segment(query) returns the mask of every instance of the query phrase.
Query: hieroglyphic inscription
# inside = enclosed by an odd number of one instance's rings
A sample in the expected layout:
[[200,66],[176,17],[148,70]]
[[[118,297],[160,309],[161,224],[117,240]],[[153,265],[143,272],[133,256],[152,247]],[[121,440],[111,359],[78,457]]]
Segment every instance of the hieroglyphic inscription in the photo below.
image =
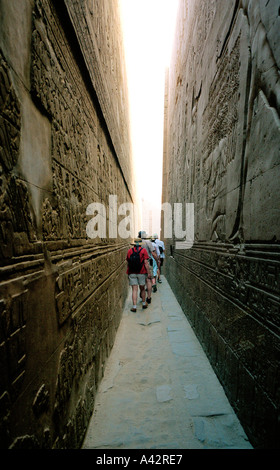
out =
[[[0,322],[1,330],[0,335],[1,365],[1,373],[0,396],[5,392],[9,394],[9,399],[13,402],[18,395],[24,377],[26,357],[26,332],[27,310],[27,291],[12,295],[11,297],[7,297],[0,302]],[[10,410],[7,407],[7,412]]]
[[206,157],[211,154],[223,139],[227,138],[229,142],[227,148],[225,166],[235,157],[235,146],[236,135],[234,132],[238,118],[238,95],[240,84],[240,38],[239,36],[232,51],[225,54],[221,60],[214,80],[209,90],[209,101],[208,112],[206,113],[204,126],[208,128],[207,137],[207,150]]
[[[248,9],[248,2],[210,2],[181,0],[179,10],[174,51],[168,78],[168,87],[164,157],[168,175],[163,192],[168,203],[189,201],[195,203],[195,228],[196,242],[191,250],[179,251],[174,248],[175,240],[166,240],[168,258],[165,272],[178,300],[189,318],[233,404],[240,413],[249,434],[260,447],[279,445],[279,419],[279,346],[280,318],[279,218],[277,214],[279,199],[276,182],[279,176],[279,85],[276,77],[279,70],[276,51],[279,12],[275,2],[251,2]],[[211,3],[214,10],[206,12]]]
[[[102,375],[105,361],[113,344],[114,335],[119,323],[127,288],[125,269],[126,242],[119,239],[90,240],[86,234],[86,207],[93,202],[108,204],[110,195],[117,195],[119,203],[130,202],[131,198],[120,161],[129,168],[129,142],[124,136],[127,129],[125,110],[125,82],[124,65],[116,17],[116,3],[104,4],[106,18],[99,17],[99,27],[103,32],[110,26],[112,35],[108,33],[105,44],[99,43],[103,65],[113,79],[108,86],[111,116],[103,115],[102,105],[104,98],[95,88],[95,82],[91,81],[83,52],[77,46],[81,39],[72,34],[71,19],[62,17],[63,6],[51,0],[35,0],[29,10],[24,8],[25,2],[18,2],[20,17],[28,30],[30,49],[24,51],[30,60],[30,75],[26,83],[17,69],[18,62],[0,52],[1,91],[0,96],[0,249],[1,267],[0,332],[1,373],[0,382],[0,439],[6,447],[31,446],[52,447],[79,446],[92,410],[97,384]],[[120,141],[121,155],[117,154],[108,127],[108,121],[118,124],[114,130]],[[38,169],[43,172],[37,153],[48,169],[47,182],[36,178]],[[10,34],[14,31],[9,15],[5,13],[6,31]],[[32,124],[36,121],[45,124],[39,138]],[[88,40],[89,31],[81,30],[80,34]],[[95,63],[94,73],[100,76],[99,64]],[[28,16],[32,9],[32,21]]]
[[[59,416],[63,414],[65,405],[73,392],[73,386],[83,379],[88,373],[89,377],[87,392],[84,402],[83,414],[88,414],[92,406],[97,386],[103,373],[103,369],[104,363],[113,344],[120,313],[119,307],[122,305],[120,293],[120,286],[126,281],[126,277],[123,268],[120,266],[109,279],[104,282],[80,308],[79,314],[73,317],[75,332],[73,339],[66,342],[60,356],[55,398],[55,420],[59,420]],[[106,311],[106,307],[110,309],[110,315]],[[67,439],[72,437],[67,434]],[[90,403],[85,403],[88,399]],[[57,438],[60,440],[62,435]]]
[[219,64],[215,79],[210,88],[209,93],[209,105],[205,113],[203,127],[206,138],[204,146],[202,168],[203,182],[206,189],[206,217],[212,220],[217,236],[224,237],[224,229],[216,226],[221,222],[218,219],[225,216],[226,210],[226,204],[222,202],[216,203],[219,198],[224,198],[229,189],[227,175],[229,163],[238,156],[236,153],[237,143],[238,104],[240,95],[240,38],[237,39],[234,49],[230,53],[224,54]]
[[193,249],[187,255],[180,257],[180,264],[212,287],[212,289],[220,291],[224,295],[241,305],[244,310],[261,320],[276,331],[280,326],[280,304],[277,295],[279,289],[280,269],[278,261],[269,261],[264,258],[258,258],[238,255],[225,252],[221,248],[219,254],[213,250],[199,249]]
[[197,20],[197,29],[196,33],[197,41],[197,47],[195,51],[196,57],[200,57],[204,46],[207,39],[208,34],[213,22],[213,19],[216,13],[217,8],[217,4],[216,0],[208,0],[210,1],[200,3],[200,4],[196,3],[194,4],[195,12]]
[[13,88],[7,64],[3,56],[2,51],[0,51],[0,70],[1,84],[0,107],[0,119],[1,125],[0,127],[1,145],[0,149],[1,163],[4,167],[6,171],[11,171],[17,162],[18,158],[20,131],[20,105]]
[[119,251],[110,252],[105,255],[100,255],[82,263],[78,263],[70,269],[64,270],[57,280],[57,288],[56,299],[59,322],[61,324],[77,309],[79,305],[89,297],[101,284],[103,282],[123,265],[126,253],[126,248]]
[[24,233],[26,237],[26,241],[36,239],[35,231],[29,206],[29,199],[25,183],[17,178],[13,172],[18,160],[19,150],[21,117],[20,110],[20,104],[13,87],[8,66],[0,50],[0,74],[1,78],[0,109],[0,180],[1,184],[0,201],[0,252],[1,264],[19,251],[20,247],[24,240],[18,243],[20,234]]
[[[32,93],[35,100],[39,100],[48,115],[52,117],[53,196],[46,198],[43,205],[42,224],[43,235],[45,240],[49,240],[65,238],[76,239],[85,237],[85,229],[87,221],[85,217],[86,207],[91,203],[97,201],[108,202],[108,194],[119,194],[121,198],[125,200],[125,192],[123,188],[122,176],[115,159],[111,157],[112,150],[103,133],[95,108],[90,100],[85,86],[79,78],[79,71],[62,30],[59,26],[48,1],[44,0],[37,0],[34,12],[32,42]],[[42,15],[42,10],[48,14]]]

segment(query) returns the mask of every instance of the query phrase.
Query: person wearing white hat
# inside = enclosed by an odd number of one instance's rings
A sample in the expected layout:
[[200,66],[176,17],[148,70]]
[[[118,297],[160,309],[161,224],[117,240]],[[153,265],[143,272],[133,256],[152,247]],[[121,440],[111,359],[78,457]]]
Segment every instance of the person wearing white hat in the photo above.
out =
[[160,283],[162,282],[160,278],[160,276],[163,264],[165,257],[165,247],[164,242],[159,239],[157,234],[154,234],[155,242],[158,247],[160,254],[159,260],[160,260],[159,264],[158,277],[158,282]]
[[157,263],[157,256],[155,248],[152,243],[148,238],[147,232],[143,231],[139,231],[138,235],[143,241],[143,247],[146,249],[149,256],[149,268],[151,276],[147,279],[147,303],[150,304],[151,300],[152,288],[155,283],[155,280],[153,270],[153,260],[155,259]]
[[160,267],[160,251],[158,246],[155,242],[155,235],[152,235],[150,238],[152,245],[153,245],[157,255],[157,259],[156,261],[154,257],[153,260],[153,271],[154,277],[152,283],[153,284],[152,288],[153,292],[156,292],[157,290],[157,286],[156,284],[160,277],[159,269]]

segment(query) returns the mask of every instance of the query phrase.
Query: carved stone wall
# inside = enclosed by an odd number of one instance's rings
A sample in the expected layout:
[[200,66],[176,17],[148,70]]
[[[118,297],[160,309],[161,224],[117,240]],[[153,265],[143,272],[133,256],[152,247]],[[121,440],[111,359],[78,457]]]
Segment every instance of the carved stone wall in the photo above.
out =
[[127,281],[125,261],[128,241],[118,238],[88,239],[85,228],[89,220],[85,210],[90,203],[101,202],[107,207],[110,195],[117,195],[119,204],[133,201],[133,182],[130,157],[130,147],[126,82],[117,2],[98,1],[0,0],[0,66],[1,82],[0,105],[0,169],[1,173],[0,240],[1,277],[0,292],[0,447],[23,448],[76,448],[80,446],[92,411],[97,387],[118,327],[127,290]]
[[265,1],[181,0],[172,62],[166,83],[166,100],[163,181],[163,202],[177,203],[194,202],[195,218],[195,242],[191,250],[175,250],[175,239],[166,239],[167,251],[166,274],[186,314],[191,321],[253,445],[266,448],[279,447],[280,338],[279,277],[280,231],[279,213],[280,203],[279,181],[280,173],[280,90],[279,86],[280,2],[276,0]]

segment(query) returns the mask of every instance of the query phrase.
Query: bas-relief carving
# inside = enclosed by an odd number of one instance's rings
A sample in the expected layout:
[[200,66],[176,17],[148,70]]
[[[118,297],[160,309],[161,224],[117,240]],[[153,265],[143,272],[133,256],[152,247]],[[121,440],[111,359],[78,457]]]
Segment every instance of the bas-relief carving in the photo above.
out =
[[[81,82],[77,80],[78,74],[75,63],[68,64],[72,61],[70,50],[67,50],[65,38],[63,52],[52,49],[56,36],[62,35],[46,2],[42,2],[44,11],[48,11],[47,21],[40,15],[34,20],[33,47],[34,71],[32,79],[32,92],[36,98],[40,100],[47,113],[52,115],[53,194],[44,201],[43,224],[43,235],[45,240],[74,239],[85,238],[86,217],[85,212],[87,205],[97,200],[107,202],[109,194],[118,194],[121,200],[127,197],[123,184],[122,176],[105,137],[92,104],[87,98],[87,93]],[[89,329],[87,341],[80,340],[81,330],[76,331],[73,341],[65,345],[61,354],[58,372],[58,381],[56,386],[55,419],[60,415],[71,395],[73,380],[80,376],[85,364],[89,364],[99,348],[104,349],[102,337],[106,331],[112,327],[104,320],[109,314],[109,301],[107,292],[97,300],[93,293],[112,274],[112,279],[116,279],[116,273],[123,268],[124,250],[102,256],[98,252],[91,261],[88,254],[84,262],[82,252],[79,260],[74,258],[69,267],[69,260],[58,264],[58,276],[56,282],[56,305],[59,324],[63,325],[70,316],[85,311],[92,324]],[[103,365],[108,350],[95,365],[97,370]],[[87,353],[82,347],[89,339],[93,341]],[[48,84],[47,91],[42,94],[41,82]],[[50,79],[45,71],[49,71],[52,64],[52,74]],[[80,359],[78,366],[76,362],[81,355],[84,357],[84,365]],[[83,434],[84,428],[77,437],[76,444]],[[42,59],[48,63],[35,65]],[[92,334],[96,335],[96,341],[92,340]],[[75,420],[78,411],[73,411]],[[74,427],[78,424],[72,423]]]
[[[34,21],[35,30],[32,35],[33,53],[33,63],[32,92],[45,108],[46,112],[52,114],[52,149],[54,178],[53,183],[53,197],[48,197],[44,202],[43,225],[43,233],[46,240],[50,240],[53,234],[57,238],[64,237],[77,238],[85,235],[85,213],[87,205],[98,199],[104,203],[110,194],[115,194],[119,187],[122,177],[115,161],[109,155],[111,151],[104,138],[100,139],[100,132],[98,128],[96,112],[92,105],[87,98],[81,82],[76,79],[78,73],[76,64],[72,62],[70,70],[66,60],[72,61],[71,55],[65,44],[65,38],[61,37],[60,43],[64,45],[63,53],[57,47],[54,52],[52,45],[55,41],[54,30],[58,36],[62,34],[49,10],[48,21],[44,21],[40,15],[36,15]],[[57,234],[49,233],[50,227],[50,221],[54,221],[58,229]],[[89,110],[86,116],[80,109],[83,103],[83,109]],[[43,6],[47,10],[47,1]],[[41,85],[47,83],[47,88]],[[66,204],[67,212],[63,209]]]
[[[251,58],[248,43],[250,33],[247,19],[242,9],[235,12],[235,24],[227,42],[223,47],[223,53],[217,58],[217,68],[214,73],[210,70],[209,77],[199,86],[207,91],[198,92],[196,86],[199,81],[197,74],[198,67],[196,63],[196,77],[192,75],[192,68],[187,68],[187,78],[181,78],[176,85],[176,94],[178,99],[178,89],[181,97],[178,103],[178,119],[174,125],[170,167],[169,175],[176,174],[180,178],[185,167],[185,184],[188,188],[186,194],[176,186],[175,200],[183,201],[185,195],[196,204],[197,222],[201,239],[217,241],[236,240],[242,241],[244,237],[244,220],[243,207],[247,172],[250,155],[250,133],[254,103],[252,95],[256,89],[254,83],[258,74],[257,69],[266,85],[269,97],[275,89],[277,97],[277,83],[273,78],[276,64],[271,62],[272,55],[267,49],[267,44],[260,32],[262,28],[259,24],[256,37],[262,36],[264,43],[262,48],[258,47]],[[274,142],[278,140],[277,110],[274,123],[275,133]],[[185,115],[182,103],[185,99],[187,109],[192,107],[192,116],[188,110]],[[177,56],[176,74],[180,73],[179,62],[181,58]],[[207,19],[200,14],[200,20],[195,20],[198,25]],[[195,56],[190,54],[191,46],[188,52],[189,64]],[[170,94],[170,107],[176,106]],[[193,179],[198,174],[194,190]],[[195,41],[200,44],[199,33]],[[200,153],[194,153],[196,148],[200,149]],[[200,172],[202,172],[203,186],[201,182]],[[175,191],[171,184],[170,192]],[[276,156],[274,166],[278,165]],[[264,69],[269,73],[265,76]],[[261,60],[261,55],[267,59]],[[199,25],[196,30],[201,31]],[[259,38],[256,44],[260,44]],[[255,239],[261,239],[258,235]]]
[[[278,214],[280,205],[279,192],[280,165],[280,121],[279,116],[275,109],[270,106],[264,93],[261,90],[254,101],[254,104],[251,123],[251,130],[246,149],[246,160],[247,168],[243,210],[244,228],[244,232],[246,239],[275,240],[279,240],[280,235],[279,220]],[[259,146],[259,142],[262,142],[262,152],[260,152]]]
[[242,255],[227,252],[226,248],[220,247],[219,252],[205,248],[201,250],[197,247],[188,254],[180,258],[180,262],[183,267],[203,281],[211,285],[225,296],[233,301],[238,303],[244,310],[249,309],[251,316],[265,324],[271,329],[277,332],[280,325],[279,319],[280,311],[280,304],[277,296],[279,292],[279,282],[280,270],[278,260],[265,262],[261,259],[254,257],[254,252],[249,250]]
[[[59,322],[61,324],[66,320],[68,316],[75,312],[79,305],[84,301],[111,275],[117,272],[123,265],[123,261],[125,258],[125,248],[117,252],[109,253],[103,256],[100,255],[92,260],[80,263],[70,269],[60,269],[61,273],[56,282],[56,300]],[[68,265],[70,263],[64,263]]]
[[246,88],[249,59],[247,48],[247,25],[241,14],[237,19],[237,24],[234,32],[217,61],[215,74],[205,60],[211,60],[210,49],[205,49],[208,54],[202,61],[207,68],[209,77],[203,81],[192,118],[196,123],[198,137],[198,144],[201,148],[201,158],[198,153],[194,167],[199,165],[202,173],[202,182],[200,177],[196,178],[196,194],[194,199],[199,215],[196,222],[199,227],[198,239],[222,240],[220,241],[230,240],[235,234],[236,228],[239,224],[239,215],[238,210],[240,181],[242,169],[244,135],[243,137],[244,120],[246,116]]
[[[240,53],[240,40],[238,39],[233,50],[226,55],[219,65],[219,69],[209,91],[209,105],[205,113],[204,133],[207,137],[203,156],[202,169],[204,180],[206,198],[205,217],[211,220],[211,232],[206,238],[223,240],[230,237],[233,227],[229,228],[227,233],[225,232],[226,228],[224,222],[222,231],[219,222],[222,219],[228,219],[226,194],[238,187],[240,178],[240,165],[241,165],[238,141],[242,134],[238,136],[237,123],[243,120],[241,116],[244,112],[244,107],[239,112],[238,107],[240,95],[240,65],[239,61]],[[233,164],[235,167],[230,178],[229,172]],[[240,161],[232,163],[235,158]],[[235,211],[232,207],[230,211]],[[231,199],[231,206],[233,202]]]
[[20,156],[18,164],[18,169],[23,179],[27,182],[30,199],[36,220],[36,226],[40,228],[41,218],[41,207],[45,192],[50,192],[52,188],[52,177],[50,152],[51,140],[51,127],[48,119],[41,114],[33,104],[26,93],[22,100],[22,116],[21,135]]
[[[276,27],[279,23],[279,2],[259,2],[247,1],[234,10],[234,1],[229,6],[231,10],[227,17],[223,2],[216,2],[216,11],[207,27],[206,43],[200,44],[202,36],[200,24],[206,22],[206,16],[194,16],[193,6],[189,5],[185,26],[181,16],[181,29],[177,31],[177,47],[169,77],[169,94],[168,98],[169,118],[167,161],[169,176],[165,190],[169,202],[195,202],[195,224],[196,242],[192,250],[179,252],[172,250],[172,256],[166,266],[168,276],[172,286],[200,336],[229,393],[238,397],[237,408],[241,406],[241,414],[254,417],[263,413],[264,420],[269,419],[277,427],[275,413],[272,408],[279,402],[276,390],[279,385],[275,373],[279,365],[279,319],[280,315],[279,286],[280,275],[279,266],[279,178],[280,162],[279,89],[277,43]],[[226,373],[223,365],[222,350],[238,359],[240,372],[243,366],[250,372],[250,380],[240,380],[237,388],[231,376],[234,372],[234,360]],[[263,435],[256,427],[252,430],[258,444],[273,442],[275,434],[266,423]],[[252,392],[261,405],[254,408],[244,397]],[[167,251],[173,247],[171,239],[167,244]],[[195,2],[198,9],[205,2]],[[202,51],[196,58],[196,50]]]
[[[126,282],[124,271],[121,267],[112,278],[104,283],[93,295],[88,301],[83,304],[78,315],[73,317],[75,335],[65,345],[60,355],[55,396],[54,417],[59,428],[59,417],[65,416],[65,406],[69,407],[70,398],[73,393],[73,388],[79,383],[80,387],[85,383],[86,392],[84,396],[71,409],[71,416],[67,423],[74,422],[71,426],[74,435],[75,447],[79,444],[80,436],[84,435],[94,400],[96,389],[102,375],[105,361],[113,344],[119,320],[116,316],[116,307],[121,306],[119,290],[120,286]],[[65,448],[74,447],[67,441],[73,438],[67,431],[63,437],[63,432],[59,433],[55,446]],[[106,315],[105,305],[114,306],[115,313],[111,310],[111,316]],[[80,419],[78,427],[75,423],[76,419]],[[76,416],[79,407],[81,416]],[[62,443],[65,438],[68,443]]]
[[66,5],[81,45],[89,73],[96,90],[109,133],[116,151],[118,160],[122,169],[126,183],[133,198],[134,191],[132,169],[130,159],[130,145],[129,124],[127,118],[129,110],[127,96],[126,76],[125,65],[122,46],[121,27],[118,16],[118,2],[96,1],[86,1],[66,0]]
[[[108,204],[109,194],[117,194],[119,203],[130,201],[130,197],[116,155],[99,109],[84,83],[69,44],[50,1],[38,0],[34,4],[31,38],[31,97],[27,93],[27,85],[18,99],[14,90],[7,63],[1,54],[1,100],[0,105],[1,137],[1,257],[5,266],[3,274],[7,282],[4,290],[1,285],[2,298],[0,302],[1,340],[0,346],[3,369],[1,376],[1,410],[5,410],[0,427],[7,446],[41,448],[79,446],[92,410],[97,386],[119,322],[127,286],[124,264],[126,245],[118,239],[108,245],[108,240],[87,241],[85,228],[89,218],[85,215],[87,204],[98,201]],[[51,339],[42,345],[42,352],[31,358],[28,346],[38,340],[37,324],[47,311],[41,312],[40,299],[36,306],[36,279],[39,287],[45,285],[45,294],[50,300],[49,318],[45,324],[51,327]],[[21,404],[20,393],[25,406],[21,415],[31,412],[28,431],[19,427],[25,435],[16,437],[12,432],[18,410],[14,404]],[[36,379],[29,398],[29,387],[33,380],[32,374],[38,367],[39,360],[46,363],[43,376]],[[32,310],[36,311],[36,328],[32,326],[33,311],[27,310],[32,297]],[[75,395],[79,382],[84,392],[78,399]],[[32,140],[33,124],[37,119],[38,131]],[[36,168],[35,153],[46,168],[42,171],[42,164]],[[34,118],[28,124],[29,111]],[[46,284],[44,276],[48,276],[51,281]],[[52,355],[48,362],[47,352]]]
[[0,197],[1,203],[0,251],[1,257],[1,264],[14,255],[20,253],[22,241],[19,240],[21,234],[31,241],[37,238],[34,226],[32,210],[29,207],[29,197],[26,183],[16,178],[15,170],[19,157],[21,115],[20,104],[15,92],[6,60],[5,60],[1,52],[0,57],[1,88],[0,119],[1,123],[0,134],[0,167],[1,189]]

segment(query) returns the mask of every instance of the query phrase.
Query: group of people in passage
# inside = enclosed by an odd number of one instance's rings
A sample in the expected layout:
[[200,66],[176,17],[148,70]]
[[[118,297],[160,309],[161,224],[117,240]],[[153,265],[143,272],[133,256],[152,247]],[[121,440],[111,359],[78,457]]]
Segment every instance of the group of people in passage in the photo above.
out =
[[160,277],[161,271],[165,256],[165,249],[164,242],[158,239],[158,235],[155,234],[149,238],[145,231],[140,231],[138,234],[138,238],[135,238],[132,244],[133,246],[128,251],[126,261],[127,259],[127,272],[129,280],[129,284],[132,288],[132,301],[133,305],[131,309],[132,312],[137,312],[138,285],[140,289],[140,296],[142,300],[142,308],[146,309],[151,302],[152,296],[152,292],[157,292],[157,284],[162,282]]

